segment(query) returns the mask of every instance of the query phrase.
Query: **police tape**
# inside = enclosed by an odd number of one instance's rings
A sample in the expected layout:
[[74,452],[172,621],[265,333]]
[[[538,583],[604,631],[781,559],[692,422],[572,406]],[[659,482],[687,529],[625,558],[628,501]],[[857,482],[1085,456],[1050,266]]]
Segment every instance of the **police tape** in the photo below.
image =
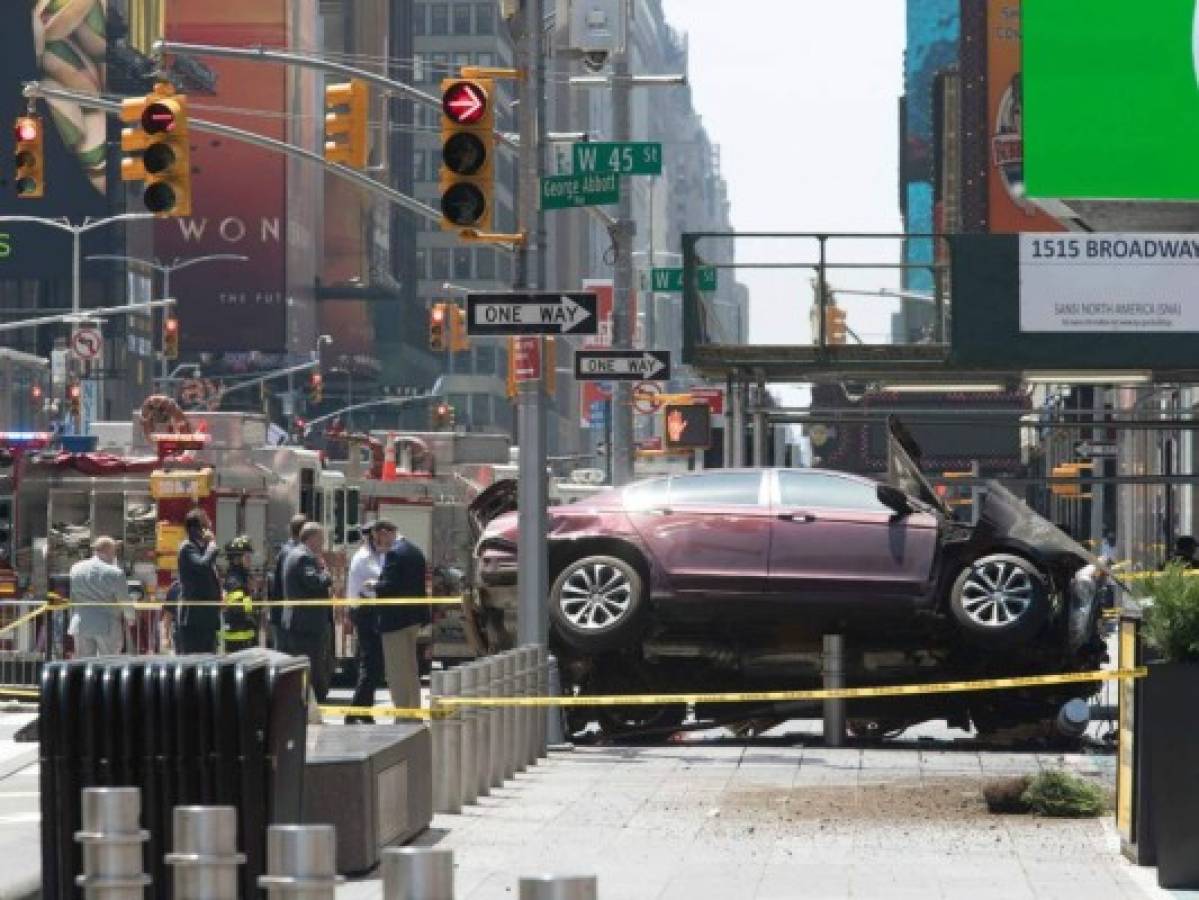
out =
[[39,616],[46,612],[51,608],[49,604],[42,604],[30,612],[19,617],[15,620],[0,627],[0,635],[3,635],[35,619]]
[[[439,606],[462,605],[465,597],[449,597],[369,598],[351,599],[347,598],[282,600],[274,601],[256,601],[251,604],[252,608],[321,607],[382,607]],[[226,608],[243,605],[239,600],[234,602],[213,600],[195,601],[101,601],[97,602],[87,601],[76,603],[67,600],[62,602],[46,603],[45,611],[70,609],[77,606],[98,607],[117,607],[153,611],[179,606],[190,607],[211,607]]]
[[0,698],[7,697],[17,697],[37,699],[41,696],[38,690],[22,686],[14,686],[0,685]]
[[382,706],[357,706],[319,705],[318,708],[323,715],[351,717],[378,717],[408,719],[432,719],[447,718],[455,715],[454,710],[432,707],[419,707],[409,708]]

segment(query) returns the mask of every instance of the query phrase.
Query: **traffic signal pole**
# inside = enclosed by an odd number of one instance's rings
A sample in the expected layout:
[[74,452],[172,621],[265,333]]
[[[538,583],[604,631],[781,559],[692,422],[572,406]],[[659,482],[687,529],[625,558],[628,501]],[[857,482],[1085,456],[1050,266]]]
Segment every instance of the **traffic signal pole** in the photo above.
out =
[[[612,346],[616,349],[631,349],[635,332],[636,306],[634,299],[633,242],[635,226],[632,216],[632,199],[630,185],[625,183],[620,192],[616,222],[611,231],[615,256],[613,286],[614,297]],[[611,441],[609,449],[613,485],[620,486],[632,482],[634,469],[634,440],[631,384],[616,380],[611,403]],[[633,5],[631,0],[622,0],[622,15],[624,19],[624,42],[612,56],[611,87],[612,119],[612,141],[619,143],[631,141],[631,93],[629,47],[633,32]]]
[[[521,564],[518,580],[518,644],[546,645],[548,633],[548,549],[546,540],[548,493],[545,401],[542,378],[517,383],[519,465],[518,480],[518,536]],[[519,228],[526,236],[526,241],[517,247],[515,289],[546,289],[545,229],[539,201],[540,177],[544,170],[542,155],[545,136],[545,68],[543,46],[544,0],[524,0],[517,64],[523,75],[519,83]],[[545,342],[540,338],[516,338],[538,341],[541,368],[557,364],[545,358]]]

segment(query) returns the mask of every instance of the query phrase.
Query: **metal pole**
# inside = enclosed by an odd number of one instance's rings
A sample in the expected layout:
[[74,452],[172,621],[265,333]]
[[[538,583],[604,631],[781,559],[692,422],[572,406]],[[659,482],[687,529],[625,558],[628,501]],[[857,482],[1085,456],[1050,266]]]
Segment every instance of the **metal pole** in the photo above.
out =
[[[478,790],[476,772],[476,752],[477,735],[476,722],[478,715],[478,707],[466,705],[458,708],[461,717],[459,758],[461,799],[463,804],[473,804],[478,800]],[[458,667],[461,684],[460,696],[467,698],[477,696],[476,684],[477,670],[471,663]]]
[[[476,738],[475,771],[477,796],[489,796],[491,767],[490,759],[492,722],[491,707],[479,706],[476,710]],[[474,662],[477,672],[476,695],[482,697],[490,697],[496,694],[493,681],[493,668],[489,659],[484,658]]]
[[452,850],[423,847],[385,848],[381,855],[383,891],[383,900],[454,900],[454,870]]
[[306,900],[335,900],[337,886],[344,880],[336,874],[336,833],[333,825],[271,825],[267,832],[267,874],[259,877],[258,884],[266,893],[268,900],[296,897]]
[[80,280],[81,258],[81,241],[82,227],[72,227],[72,313],[78,315],[81,309],[81,284]]
[[[505,774],[503,761],[505,742],[505,708],[497,706],[490,708],[489,779],[491,787],[499,787],[504,783]],[[502,656],[489,657],[494,696],[506,696],[507,690],[504,675],[504,665]]]
[[[547,636],[548,553],[546,543],[546,509],[548,502],[546,475],[546,427],[542,379],[518,384],[518,443],[519,447],[518,514],[521,569],[518,581],[519,598],[517,627],[518,643],[545,644]],[[544,108],[543,12],[544,0],[524,0],[524,24],[519,50],[519,66],[526,76],[520,80],[519,126],[520,130],[520,184],[519,199],[520,227],[528,239],[517,251],[516,288],[529,288],[533,280],[530,253],[539,258],[544,255],[542,214],[539,208],[539,191],[545,123],[538,111]],[[542,367],[546,365],[543,340],[536,338]],[[543,262],[538,260],[536,272],[543,271]],[[534,286],[545,288],[543,280]]]
[[[635,226],[632,217],[632,195],[627,182],[621,186],[616,224],[611,233],[615,256],[614,271],[613,348],[631,349],[635,330],[635,316],[636,310],[633,277],[633,241]],[[620,16],[624,19],[624,44],[613,53],[611,68],[612,142],[628,142],[631,138],[631,114],[630,47],[633,31],[633,6],[631,0],[622,0]],[[617,381],[614,387],[611,415],[612,439],[609,449],[612,461],[612,485],[619,486],[632,482],[634,471],[634,441],[631,385],[624,381]]]
[[173,868],[173,900],[239,900],[239,879],[238,866],[246,862],[245,854],[237,852],[237,808],[230,806],[180,806],[173,810],[174,851],[165,856],[165,863]]
[[[546,708],[546,716],[545,745],[543,755],[548,756],[548,746],[558,746],[566,742],[563,726],[563,710],[559,707],[551,706]],[[555,696],[561,695],[561,683],[557,657],[548,654],[546,662],[547,670],[547,696]]]
[[83,872],[74,879],[87,900],[141,900],[151,880],[143,871],[143,845],[149,838],[149,832],[140,828],[141,800],[140,789],[135,787],[97,787],[83,789],[81,797],[81,830],[73,836],[83,849]]
[[[460,743],[461,707],[452,706],[449,715],[434,720],[440,725],[440,738],[437,748],[437,756],[434,760],[434,791],[436,812],[456,814],[461,812],[462,805],[460,775]],[[458,696],[461,685],[461,674],[457,669],[435,674],[433,688],[437,697]]]
[[[839,634],[825,634],[823,638],[822,670],[823,678],[823,687],[829,691],[845,687],[844,672],[844,636]],[[831,699],[823,701],[823,733],[825,746],[838,747],[845,745],[846,732],[845,699]]]
[[522,876],[519,881],[519,900],[598,900],[597,883],[595,876],[569,876],[540,875],[536,876]]
[[[525,771],[529,764],[528,748],[530,743],[531,721],[528,707],[517,707],[517,717],[516,766],[518,771]],[[518,678],[515,696],[525,697],[530,695],[530,683],[533,675],[530,663],[529,646],[518,647],[516,654]]]
[[[165,309],[162,314],[160,332],[160,367],[161,389],[165,390],[169,364],[165,352],[165,345],[166,321],[169,316]],[[170,298],[170,286],[172,269],[169,267],[162,269],[163,287],[163,297]]]
[[764,407],[766,395],[765,381],[759,378],[757,385],[757,391],[754,418],[753,453],[753,464],[756,468],[765,466],[767,448],[766,435],[768,424],[768,418]]
[[[508,705],[504,710],[504,743],[502,747],[505,779],[513,778],[517,769],[516,759],[517,755],[517,708]],[[503,656],[505,692],[505,696],[517,696],[517,665],[516,650],[506,651]]]
[[731,417],[730,415],[731,461],[725,464],[737,468],[744,466],[744,454],[745,444],[744,440],[745,424],[745,400],[743,390],[744,385],[740,380],[736,372],[731,375],[732,389],[729,398]]

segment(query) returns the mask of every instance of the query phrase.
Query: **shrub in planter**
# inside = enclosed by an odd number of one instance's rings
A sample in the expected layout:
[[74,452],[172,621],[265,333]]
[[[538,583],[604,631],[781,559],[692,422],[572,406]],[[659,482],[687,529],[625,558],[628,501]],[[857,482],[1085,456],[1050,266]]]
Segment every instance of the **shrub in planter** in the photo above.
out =
[[1021,799],[1034,813],[1049,817],[1075,818],[1096,817],[1103,814],[1108,808],[1107,795],[1101,787],[1078,776],[1064,771],[1047,771],[1039,774],[1031,780]]
[[1149,664],[1149,675],[1143,687],[1142,733],[1149,766],[1150,815],[1157,852],[1159,886],[1172,889],[1199,889],[1199,777],[1199,716],[1195,699],[1199,696],[1199,578],[1181,566],[1172,566],[1143,582],[1143,591],[1147,600],[1143,628],[1146,639],[1162,660]]

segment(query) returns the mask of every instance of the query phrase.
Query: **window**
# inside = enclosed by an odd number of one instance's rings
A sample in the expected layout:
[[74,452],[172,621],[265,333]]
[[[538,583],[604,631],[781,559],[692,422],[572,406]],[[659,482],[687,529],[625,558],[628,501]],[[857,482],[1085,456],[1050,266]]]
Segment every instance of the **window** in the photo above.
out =
[[425,151],[416,149],[413,153],[413,178],[415,182],[421,182],[426,180],[427,164],[427,155]]
[[476,33],[482,35],[489,35],[494,34],[495,29],[494,10],[494,3],[475,3],[475,15]]
[[415,53],[413,58],[412,73],[412,82],[419,83],[423,81],[427,78],[428,62],[425,54]]
[[494,67],[496,64],[496,57],[494,53],[490,52],[480,52],[476,54],[477,65],[484,67]]
[[493,280],[496,274],[495,255],[495,250],[488,248],[478,248],[476,255],[476,277],[481,280]]
[[498,280],[504,282],[509,282],[512,278],[512,260],[510,254],[501,254],[498,256],[499,264],[499,276]]
[[453,7],[453,33],[456,35],[469,35],[471,32],[471,7],[467,4],[455,4]]
[[876,486],[847,478],[816,472],[787,471],[779,473],[781,502],[783,506],[845,509],[887,512],[887,508],[877,500]]
[[724,506],[759,506],[761,475],[756,472],[742,473],[728,473],[681,476],[673,478],[671,482],[669,503],[670,507],[703,505]]
[[430,62],[429,71],[427,75],[429,81],[435,83],[439,83],[441,79],[448,75],[449,65],[449,53],[430,53]]
[[475,348],[476,360],[476,374],[484,375],[488,375],[497,373],[496,364],[496,349],[494,345],[488,344],[480,344]]
[[445,35],[449,33],[449,9],[447,3],[434,3],[430,4],[429,31],[429,35]]
[[666,502],[669,479],[662,478],[637,482],[627,487],[624,492],[624,507],[629,510],[640,511],[664,507]]
[[470,58],[472,54],[465,52],[456,52],[452,54],[453,70],[448,75],[456,76],[460,73],[462,68],[471,64]]
[[471,268],[471,248],[454,248],[453,253],[453,277],[456,279],[469,279],[472,277]]
[[414,36],[424,36],[427,32],[427,3],[417,3],[413,5],[412,20],[412,32]]
[[433,248],[431,252],[431,278],[435,280],[447,280],[450,276],[450,252],[448,248]]
[[426,257],[427,257],[426,251],[422,248],[418,248],[415,253],[414,267],[415,273],[417,279],[423,279],[427,277]]

